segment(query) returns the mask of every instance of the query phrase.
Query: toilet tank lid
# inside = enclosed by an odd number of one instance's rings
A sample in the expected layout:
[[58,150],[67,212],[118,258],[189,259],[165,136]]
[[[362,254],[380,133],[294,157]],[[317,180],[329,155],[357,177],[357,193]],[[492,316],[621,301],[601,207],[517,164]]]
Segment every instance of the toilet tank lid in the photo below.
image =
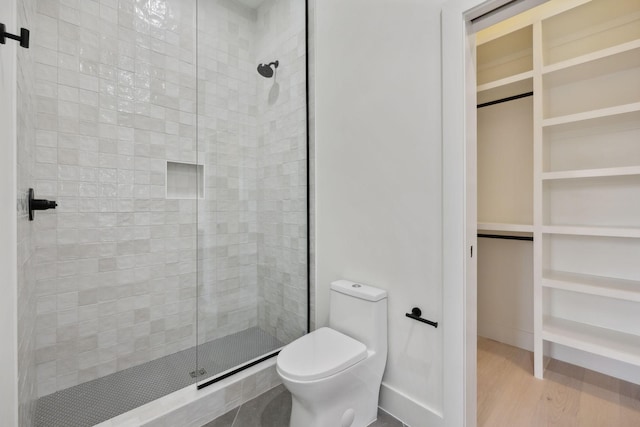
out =
[[343,280],[338,280],[331,283],[331,290],[362,299],[370,301],[379,301],[387,297],[387,292],[384,290],[363,284],[342,279]]

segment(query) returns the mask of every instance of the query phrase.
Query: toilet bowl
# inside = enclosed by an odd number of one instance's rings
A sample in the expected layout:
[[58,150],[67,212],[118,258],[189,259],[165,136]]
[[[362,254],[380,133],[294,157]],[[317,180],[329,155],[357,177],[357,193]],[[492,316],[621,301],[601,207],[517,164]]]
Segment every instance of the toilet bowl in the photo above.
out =
[[330,318],[329,327],[320,328],[296,340],[282,349],[277,360],[277,372],[292,396],[292,408],[290,427],[364,427],[376,421],[380,385],[387,357],[387,294],[384,290],[344,280],[331,283]]

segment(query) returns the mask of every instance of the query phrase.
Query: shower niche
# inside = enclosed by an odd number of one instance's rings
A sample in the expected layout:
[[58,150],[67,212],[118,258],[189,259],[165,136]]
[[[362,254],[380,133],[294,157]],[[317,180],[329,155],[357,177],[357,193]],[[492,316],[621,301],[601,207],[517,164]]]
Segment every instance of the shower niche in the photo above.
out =
[[166,166],[166,195],[167,199],[205,199],[204,186],[204,165],[196,164],[167,161]]

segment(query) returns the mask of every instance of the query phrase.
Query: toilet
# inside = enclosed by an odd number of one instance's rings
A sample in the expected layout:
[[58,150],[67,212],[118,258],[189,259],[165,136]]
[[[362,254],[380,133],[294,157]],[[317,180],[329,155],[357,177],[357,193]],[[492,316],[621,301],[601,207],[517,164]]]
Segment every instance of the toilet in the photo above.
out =
[[322,327],[296,340],[283,348],[277,358],[277,371],[284,385],[292,394],[292,409],[289,427],[365,427],[376,421],[380,386],[386,363],[387,351],[387,294],[385,290],[345,280],[331,282],[329,327]]

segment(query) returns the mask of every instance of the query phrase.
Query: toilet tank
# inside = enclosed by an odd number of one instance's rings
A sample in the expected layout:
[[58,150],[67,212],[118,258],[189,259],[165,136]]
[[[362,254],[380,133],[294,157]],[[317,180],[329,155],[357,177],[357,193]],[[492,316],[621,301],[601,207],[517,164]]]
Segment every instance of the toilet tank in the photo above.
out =
[[339,280],[331,283],[330,304],[330,313],[329,326],[334,329],[347,335],[363,343],[370,350],[386,353],[387,347],[387,291],[370,286],[346,280]]

